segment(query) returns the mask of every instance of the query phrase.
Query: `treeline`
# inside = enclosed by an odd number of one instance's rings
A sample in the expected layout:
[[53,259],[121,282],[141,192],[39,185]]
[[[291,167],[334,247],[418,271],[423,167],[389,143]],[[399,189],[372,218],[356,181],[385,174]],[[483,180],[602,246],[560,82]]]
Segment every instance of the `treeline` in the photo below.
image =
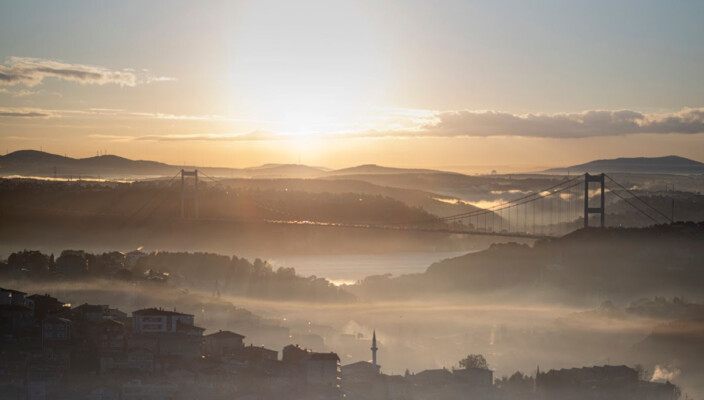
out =
[[435,263],[425,273],[397,277],[385,276],[368,277],[357,287],[350,288],[360,296],[389,297],[430,296],[464,294],[487,296],[529,296],[534,299],[554,300],[558,299],[573,302],[602,298],[628,302],[642,297],[685,295],[699,298],[704,284],[704,251],[704,224],[684,223],[637,229],[608,228],[604,229],[583,229],[558,239],[537,242],[534,246],[514,244],[496,244],[486,250]]
[[298,276],[293,268],[274,268],[266,262],[256,258],[253,262],[235,256],[231,257],[208,253],[180,253],[158,252],[149,253],[133,252],[129,253],[111,252],[93,254],[78,250],[65,250],[57,257],[34,250],[25,250],[11,254],[5,262],[0,262],[0,280],[27,280],[39,282],[68,281],[83,282],[95,279],[111,279],[141,284],[168,285],[203,292],[217,296],[241,296],[264,299],[332,302],[351,301],[355,297],[322,278]]
[[[283,186],[278,189],[264,189],[230,188],[201,182],[199,189],[200,217],[206,219],[248,221],[281,220],[303,220],[349,224],[405,224],[431,220],[436,217],[419,207],[412,207],[401,201],[387,196],[358,193],[317,193],[300,190],[289,190]],[[180,181],[161,181],[126,183],[46,182],[28,180],[14,180],[0,179],[0,217],[9,218],[17,217],[98,216],[119,218],[127,222],[161,222],[180,217],[181,209]],[[186,214],[191,217],[193,205],[187,203]]]
[[329,302],[334,301],[349,301],[355,299],[352,295],[335,286],[325,279],[314,276],[304,277],[297,275],[294,268],[275,268],[267,262],[257,258],[253,262],[236,256],[229,257],[210,253],[156,252],[137,260],[135,271],[148,271],[153,269],[168,273],[171,280],[180,285],[196,289],[207,290],[222,294],[281,300],[299,300]]

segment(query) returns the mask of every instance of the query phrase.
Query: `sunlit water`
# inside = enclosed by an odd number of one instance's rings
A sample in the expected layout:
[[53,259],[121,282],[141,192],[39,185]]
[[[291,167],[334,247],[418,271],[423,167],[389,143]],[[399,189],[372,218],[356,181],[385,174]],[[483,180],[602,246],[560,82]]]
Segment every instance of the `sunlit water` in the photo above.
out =
[[424,272],[432,263],[445,259],[455,257],[469,253],[468,251],[456,251],[452,252],[413,252],[382,254],[307,256],[282,256],[267,260],[274,266],[293,267],[299,275],[308,276],[313,275],[326,278],[336,284],[350,284],[372,275],[391,274],[395,276],[404,274]]

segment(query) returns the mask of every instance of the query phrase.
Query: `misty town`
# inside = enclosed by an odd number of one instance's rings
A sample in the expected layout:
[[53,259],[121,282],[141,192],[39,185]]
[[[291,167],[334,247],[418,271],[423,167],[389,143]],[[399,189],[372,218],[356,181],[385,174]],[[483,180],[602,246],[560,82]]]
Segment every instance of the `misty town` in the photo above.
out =
[[[638,366],[609,365],[542,371],[536,359],[536,371],[526,374],[517,372],[509,377],[495,378],[484,356],[475,353],[459,359],[456,367],[426,370],[400,375],[385,374],[382,369],[383,357],[374,331],[369,348],[370,361],[359,361],[344,365],[336,352],[315,352],[292,342],[280,351],[255,344],[259,340],[228,330],[211,330],[199,325],[194,315],[182,312],[173,307],[149,307],[126,312],[105,304],[70,304],[48,294],[30,294],[3,287],[0,291],[0,328],[2,333],[0,375],[0,397],[4,399],[260,399],[357,399],[399,400],[464,399],[574,399],[673,400],[680,397],[680,390],[669,382],[645,381]],[[55,279],[80,279],[81,274],[88,275],[88,265],[101,266],[101,273],[117,282],[128,280],[154,291],[168,280],[170,275],[149,270],[138,276],[128,276],[147,254],[137,251],[126,254],[114,252],[96,256],[80,251],[64,251],[58,259],[35,252],[15,253],[0,266],[3,278],[25,276],[40,281],[50,274]]]

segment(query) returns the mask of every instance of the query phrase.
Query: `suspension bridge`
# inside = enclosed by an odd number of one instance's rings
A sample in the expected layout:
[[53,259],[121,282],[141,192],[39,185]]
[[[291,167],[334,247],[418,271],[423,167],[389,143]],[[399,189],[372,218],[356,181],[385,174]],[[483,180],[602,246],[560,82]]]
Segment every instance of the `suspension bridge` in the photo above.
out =
[[[633,191],[606,174],[586,174],[562,178],[559,182],[539,190],[524,192],[517,198],[496,202],[490,206],[454,215],[436,217],[422,221],[410,222],[401,221],[395,224],[351,224],[302,220],[294,218],[261,221],[269,224],[314,225],[350,228],[432,232],[468,235],[485,235],[535,239],[559,237],[584,227],[597,226],[606,227],[607,208],[620,202],[640,218],[640,225],[669,223],[673,222],[673,215],[668,216]],[[181,219],[214,220],[224,220],[216,218],[201,218],[199,207],[199,179],[205,178],[210,183],[217,184],[224,180],[211,177],[198,170],[181,170],[167,182],[166,188],[180,175]],[[259,205],[268,208],[264,203]]]
[[[512,200],[500,202],[489,207],[455,215],[440,217],[415,226],[416,229],[435,230],[457,233],[533,238],[544,238],[559,237],[583,227],[588,227],[592,224],[604,228],[606,224],[606,204],[613,204],[616,198],[638,213],[641,218],[651,224],[672,223],[673,219],[605,173],[594,175],[586,173],[570,178],[566,178],[558,183],[540,190],[534,191]],[[450,226],[445,229],[439,227],[439,222]],[[615,197],[607,202],[607,195]]]

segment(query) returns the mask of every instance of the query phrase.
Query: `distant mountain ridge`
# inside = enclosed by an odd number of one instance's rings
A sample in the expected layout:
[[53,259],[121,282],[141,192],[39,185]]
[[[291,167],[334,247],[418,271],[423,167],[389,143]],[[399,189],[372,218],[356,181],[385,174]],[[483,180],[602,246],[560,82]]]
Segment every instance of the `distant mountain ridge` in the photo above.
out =
[[423,169],[415,169],[397,168],[380,166],[375,164],[365,164],[331,171],[327,174],[330,176],[364,175],[390,175],[397,174],[420,173],[451,173],[443,171]]
[[0,157],[0,175],[13,175],[11,174],[34,176],[72,176],[76,175],[93,176],[118,175],[141,176],[147,175],[159,176],[167,174],[173,174],[176,167],[159,162],[142,160],[133,160],[113,155],[104,155],[78,159],[34,150],[20,150]]
[[[63,178],[70,177],[139,178],[172,176],[182,169],[198,169],[207,175],[216,177],[236,178],[280,179],[284,178],[305,179],[358,179],[377,184],[388,185],[397,179],[414,180],[419,182],[401,185],[406,188],[427,190],[426,185],[429,179],[445,183],[440,186],[452,186],[449,182],[460,183],[465,186],[474,183],[479,178],[459,173],[438,170],[388,167],[372,164],[368,164],[333,170],[321,167],[298,164],[266,164],[259,166],[244,168],[231,168],[172,165],[156,161],[142,160],[134,160],[114,155],[103,155],[84,158],[74,158],[33,150],[19,150],[0,157],[0,176],[20,175],[25,176],[51,177],[55,175]],[[597,160],[586,163],[563,168],[548,169],[542,172],[550,174],[615,172],[669,174],[704,174],[704,163],[678,156],[648,157]],[[434,192],[444,192],[435,188]]]
[[288,178],[308,179],[357,175],[386,175],[416,173],[455,173],[423,169],[409,169],[385,167],[376,165],[364,165],[336,170],[299,164],[266,164],[259,166],[244,168],[227,168],[191,166],[178,166],[149,160],[134,160],[114,155],[103,155],[85,158],[74,158],[33,150],[19,150],[0,157],[0,176],[8,176],[15,175],[49,177],[56,175],[58,177],[80,176],[87,177],[150,177],[175,175],[180,169],[198,169],[208,175],[221,177],[273,179]]
[[671,155],[662,157],[647,157],[604,159],[591,161],[586,163],[567,167],[549,169],[542,172],[547,173],[597,173],[601,172],[608,173],[639,173],[662,174],[700,174],[704,173],[704,163],[690,159],[678,156]]

